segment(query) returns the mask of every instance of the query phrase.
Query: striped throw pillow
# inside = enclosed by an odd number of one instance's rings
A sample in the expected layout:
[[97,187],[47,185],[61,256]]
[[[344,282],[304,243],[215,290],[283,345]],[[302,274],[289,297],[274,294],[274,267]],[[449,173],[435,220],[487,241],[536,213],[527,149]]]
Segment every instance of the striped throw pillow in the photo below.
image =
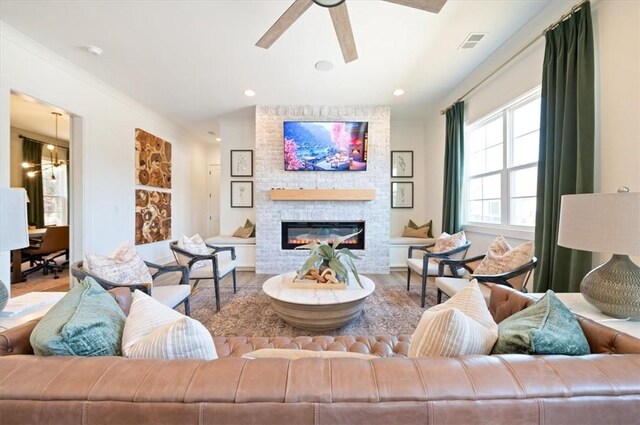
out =
[[475,354],[490,354],[498,336],[498,326],[493,320],[476,280],[472,280],[468,285],[443,304],[439,304],[425,311],[413,335],[408,354],[409,357],[420,357],[435,356],[452,357]]
[[178,312],[162,304],[137,289],[134,293],[129,315],[125,323],[122,338],[122,352],[125,357],[136,358],[181,359],[197,359],[210,360],[217,359],[217,353],[210,333],[201,323]]

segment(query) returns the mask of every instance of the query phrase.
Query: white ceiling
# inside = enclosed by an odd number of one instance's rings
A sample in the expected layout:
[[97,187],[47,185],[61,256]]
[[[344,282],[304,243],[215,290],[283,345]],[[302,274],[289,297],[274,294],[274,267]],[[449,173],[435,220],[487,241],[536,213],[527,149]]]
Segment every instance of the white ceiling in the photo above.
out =
[[30,97],[19,94],[12,94],[10,101],[10,118],[11,126],[21,129],[44,135],[52,138],[56,138],[56,123],[55,116],[51,112],[57,112],[63,114],[58,119],[58,139],[69,141],[70,127],[70,117],[65,111],[57,107],[42,103]]
[[[314,5],[267,51],[254,44],[293,1],[261,1],[19,1],[3,0],[0,4],[0,16],[3,21],[133,98],[202,137],[223,117],[250,116],[254,104],[391,104],[393,119],[408,120],[421,119],[426,108],[452,90],[459,82],[521,27],[524,23],[547,5],[550,0],[487,1],[483,0],[449,0],[438,15],[383,1],[346,0],[360,59],[345,65],[327,9]],[[470,32],[488,33],[473,50],[457,50]],[[334,69],[328,72],[315,71],[314,64],[323,59],[333,61]],[[105,50],[101,57],[91,56],[81,47],[95,44]],[[258,95],[250,99],[242,94],[247,87],[255,90]],[[401,97],[391,96],[395,88],[403,88],[407,93]]]

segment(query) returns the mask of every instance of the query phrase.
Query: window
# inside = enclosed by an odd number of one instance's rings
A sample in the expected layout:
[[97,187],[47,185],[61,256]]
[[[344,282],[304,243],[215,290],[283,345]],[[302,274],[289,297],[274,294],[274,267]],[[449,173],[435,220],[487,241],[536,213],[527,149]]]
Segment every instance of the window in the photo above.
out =
[[538,151],[540,119],[540,89],[536,89],[487,117],[467,127],[465,141],[464,217],[467,224],[486,224],[533,227],[535,223]]
[[50,158],[43,156],[42,161],[43,198],[44,204],[44,219],[45,225],[64,225],[68,224],[67,217],[68,195],[67,174],[67,167],[65,164],[54,166]]

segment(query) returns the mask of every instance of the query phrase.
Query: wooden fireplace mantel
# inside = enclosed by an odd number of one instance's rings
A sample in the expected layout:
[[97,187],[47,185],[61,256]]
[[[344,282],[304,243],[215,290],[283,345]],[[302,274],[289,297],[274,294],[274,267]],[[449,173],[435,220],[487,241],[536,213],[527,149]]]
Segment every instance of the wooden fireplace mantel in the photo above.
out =
[[271,200],[276,201],[286,201],[290,200],[297,201],[369,201],[375,199],[375,189],[272,189],[270,192]]

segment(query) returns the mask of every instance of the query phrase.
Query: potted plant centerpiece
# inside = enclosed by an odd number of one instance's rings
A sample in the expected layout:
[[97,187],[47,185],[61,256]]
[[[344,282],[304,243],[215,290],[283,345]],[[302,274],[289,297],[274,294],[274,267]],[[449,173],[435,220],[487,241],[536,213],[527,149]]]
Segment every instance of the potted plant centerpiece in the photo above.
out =
[[325,242],[314,242],[294,248],[297,249],[306,249],[310,250],[309,257],[298,272],[296,279],[303,279],[308,276],[321,276],[325,282],[342,283],[348,283],[348,276],[350,269],[360,287],[364,288],[360,280],[358,271],[352,259],[359,259],[350,249],[346,248],[336,249],[342,242],[356,235],[361,232],[357,232],[344,236],[335,238],[331,245]]

